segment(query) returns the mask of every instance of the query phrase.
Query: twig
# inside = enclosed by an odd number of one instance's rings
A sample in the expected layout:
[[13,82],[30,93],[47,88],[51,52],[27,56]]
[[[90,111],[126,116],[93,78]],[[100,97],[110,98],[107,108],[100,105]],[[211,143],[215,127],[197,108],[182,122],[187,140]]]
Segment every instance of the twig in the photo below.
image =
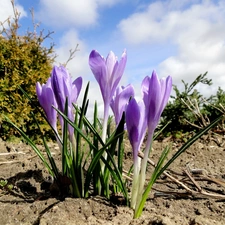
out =
[[18,154],[27,154],[23,152],[11,152],[9,153],[0,153],[0,156],[4,156]]
[[8,161],[0,162],[0,165],[9,164],[22,162],[19,160],[15,160],[13,161]]
[[130,181],[134,181],[133,180],[132,178],[128,176],[123,172],[122,176],[126,179]]
[[75,57],[75,53],[80,50],[78,48],[79,44],[77,44],[74,50],[71,49],[69,50],[70,54],[68,59],[63,65],[65,68],[69,62]]
[[[183,187],[186,191],[186,193],[175,192],[171,191],[160,191],[154,195],[157,196],[166,196],[170,195],[185,196],[198,196],[198,195],[220,199],[225,199],[225,195],[219,194],[215,194],[204,191],[203,188],[195,181],[206,181],[210,182],[215,183],[224,187],[225,187],[225,182],[221,181],[217,179],[205,176],[203,177],[202,175],[204,170],[200,169],[191,169],[189,168],[184,170],[184,173],[181,173],[175,172],[171,170],[170,171],[177,175],[182,177],[183,182],[182,182],[177,178],[176,178],[165,171],[162,173],[168,178],[179,186]],[[191,180],[192,184],[196,187],[198,191],[193,190],[183,183],[188,181],[183,179],[185,175]],[[148,157],[148,162],[154,167],[155,167],[155,163],[150,159]],[[140,151],[138,154],[139,157],[143,158],[144,154]],[[198,177],[194,179],[193,175],[198,175]],[[162,182],[166,183],[166,180]],[[153,188],[156,190],[158,189]]]
[[196,187],[197,187],[198,191],[201,192],[202,190],[202,189],[194,179],[191,175],[187,169],[184,170],[185,173]]

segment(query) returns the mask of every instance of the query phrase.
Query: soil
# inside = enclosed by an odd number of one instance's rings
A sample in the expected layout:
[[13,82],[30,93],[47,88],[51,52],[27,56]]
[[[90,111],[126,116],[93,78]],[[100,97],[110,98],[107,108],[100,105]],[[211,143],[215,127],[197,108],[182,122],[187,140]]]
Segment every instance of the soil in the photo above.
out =
[[[44,180],[48,179],[48,175],[40,160],[29,146],[21,142],[16,144],[5,142],[0,139],[0,181],[7,180],[9,184],[2,187],[0,185],[0,224],[24,224],[43,225],[88,224],[92,225],[97,224],[102,224],[106,225],[117,224],[125,225],[132,224],[171,225],[175,224],[182,225],[218,225],[225,224],[225,157],[224,136],[211,137],[207,136],[196,142],[171,165],[169,173],[182,182],[192,191],[188,193],[184,188],[171,181],[164,174],[155,185],[149,196],[141,217],[137,219],[133,219],[133,210],[126,206],[116,204],[111,202],[104,198],[97,196],[86,199],[72,198],[67,198],[63,201],[53,197],[45,195],[42,185]],[[167,142],[154,142],[152,153],[152,158],[155,162],[164,147],[168,144],[172,144],[172,149],[169,157],[177,151],[181,144],[177,143],[175,144],[167,140]],[[49,144],[56,160],[60,163],[60,155],[58,147],[54,144]],[[126,151],[126,165],[132,164],[132,155],[129,148]],[[148,166],[148,172],[151,173],[151,166]]]

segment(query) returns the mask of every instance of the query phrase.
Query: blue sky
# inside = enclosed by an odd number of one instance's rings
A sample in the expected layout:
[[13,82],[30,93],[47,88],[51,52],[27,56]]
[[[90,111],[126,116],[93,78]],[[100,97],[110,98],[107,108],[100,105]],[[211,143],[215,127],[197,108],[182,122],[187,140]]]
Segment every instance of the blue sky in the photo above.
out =
[[[160,77],[171,75],[173,78],[173,83],[181,87],[181,80],[188,82],[192,81],[200,74],[208,71],[208,77],[213,80],[214,85],[208,88],[204,86],[197,87],[205,95],[214,94],[220,85],[225,90],[225,0],[166,0],[158,1],[136,0],[84,0],[80,1],[66,0],[38,0],[34,1],[26,0],[16,0],[15,2],[18,9],[21,13],[21,33],[25,32],[28,27],[32,28],[31,17],[29,9],[33,7],[36,22],[40,23],[41,29],[49,30],[54,32],[52,41],[56,44],[55,49],[58,56],[57,62],[64,63],[67,59],[69,55],[69,50],[75,48],[79,43],[79,50],[76,54],[76,56],[68,65],[68,69],[73,77],[82,76],[85,82],[91,79],[91,88],[90,99],[92,103],[96,98],[102,106],[100,92],[91,72],[88,65],[88,57],[91,50],[96,49],[102,55],[106,57],[109,51],[113,50],[119,59],[124,49],[127,49],[128,59],[126,69],[122,80],[121,85],[133,84],[138,91],[142,80],[147,75],[151,75],[153,69],[155,69]],[[4,20],[13,13],[12,12],[10,0],[0,0],[0,21]],[[48,45],[48,41],[44,44]]]

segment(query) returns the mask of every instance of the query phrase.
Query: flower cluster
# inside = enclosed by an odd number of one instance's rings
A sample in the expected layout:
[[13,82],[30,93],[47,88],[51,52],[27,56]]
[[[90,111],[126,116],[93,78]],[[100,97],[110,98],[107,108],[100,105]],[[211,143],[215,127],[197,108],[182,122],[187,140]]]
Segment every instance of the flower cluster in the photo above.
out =
[[[74,107],[82,87],[82,78],[79,77],[73,81],[67,71],[63,66],[53,68],[52,73],[46,84],[41,85],[38,81],[36,85],[36,90],[39,101],[46,115],[47,120],[54,130],[57,138],[60,139],[57,129],[57,118],[59,118],[63,135],[63,143],[65,140],[66,134],[68,131],[68,138],[72,145],[75,143],[75,130],[84,137],[90,147],[91,162],[87,174],[86,182],[79,182],[79,179],[83,179],[83,171],[85,163],[87,159],[83,162],[84,152],[78,147],[73,149],[76,153],[74,158],[72,153],[69,156],[66,150],[67,142],[61,144],[62,154],[66,160],[64,162],[66,166],[63,165],[64,174],[72,180],[75,196],[87,196],[89,188],[90,180],[93,179],[94,189],[95,193],[109,196],[109,180],[116,180],[117,185],[127,199],[127,192],[122,179],[122,172],[120,158],[117,163],[120,170],[114,167],[116,164],[114,160],[115,152],[115,148],[122,133],[119,127],[111,138],[107,133],[110,106],[115,118],[115,122],[118,128],[125,114],[125,119],[122,127],[122,131],[127,130],[129,140],[133,150],[133,158],[134,162],[133,173],[133,178],[130,205],[135,211],[135,216],[142,208],[147,162],[153,138],[154,132],[159,122],[161,114],[169,99],[172,86],[172,78],[170,77],[159,79],[154,70],[151,76],[145,77],[141,84],[142,98],[139,102],[136,99],[133,85],[122,86],[118,86],[125,69],[127,58],[126,50],[123,52],[119,62],[112,50],[105,59],[95,49],[90,53],[89,60],[90,68],[94,75],[99,85],[104,103],[104,114],[101,139],[95,140],[93,145],[89,138],[81,133],[83,122],[79,123],[79,128],[75,123],[74,109],[79,110]],[[147,133],[147,140],[143,160],[138,155]],[[91,130],[95,136],[98,135],[97,130],[85,119],[87,126],[86,130]],[[64,123],[68,123],[68,129],[64,131]],[[122,154],[122,145],[119,145],[121,149],[117,150]],[[61,114],[57,115],[57,112],[67,113],[65,115]],[[101,142],[102,148],[98,149]],[[116,177],[113,171],[117,171]],[[83,190],[86,185],[87,189]]]
[[[74,119],[73,104],[75,104],[81,90],[82,84],[82,79],[83,78],[79,77],[73,81],[72,81],[71,77],[66,69],[62,66],[58,67],[54,65],[51,76],[48,80],[46,84],[41,84],[37,81],[36,87],[36,91],[38,98],[40,104],[45,112],[47,118],[49,122],[58,135],[57,126],[57,111],[53,108],[56,108],[63,112],[65,111],[66,98],[68,102],[68,118],[73,121]],[[70,140],[74,139],[73,138],[73,129],[70,125],[68,129]],[[61,127],[63,133],[63,117],[59,116]]]
[[[158,178],[178,156],[219,121],[223,118],[223,114],[199,132],[187,142],[164,164],[170,148],[167,146],[162,152],[157,163],[152,162],[149,158],[155,130],[160,120],[161,115],[169,99],[172,87],[172,80],[171,76],[159,79],[159,78],[154,70],[151,76],[146,76],[143,80],[140,86],[142,93],[142,98],[138,102],[135,94],[134,87],[130,84],[126,86],[118,86],[125,69],[127,58],[126,50],[123,52],[119,62],[112,50],[105,59],[95,50],[90,53],[89,60],[90,68],[94,75],[99,85],[104,103],[104,112],[103,125],[97,117],[97,103],[95,104],[93,121],[89,121],[86,117],[86,113],[88,108],[88,97],[89,82],[85,90],[81,108],[75,105],[82,87],[82,78],[79,77],[73,81],[66,68],[54,66],[51,75],[45,84],[36,83],[36,91],[39,102],[44,111],[46,119],[52,128],[61,151],[62,171],[59,170],[43,135],[43,141],[48,159],[28,136],[7,117],[7,121],[17,129],[38,155],[53,178],[54,184],[59,192],[58,195],[63,198],[67,196],[80,197],[89,197],[90,195],[101,195],[110,199],[110,195],[114,195],[119,193],[123,194],[126,204],[131,206],[134,210],[134,218],[139,217],[153,185]],[[124,148],[123,141],[125,132],[127,132],[133,153],[133,165],[130,170],[132,172],[132,187],[130,195],[128,193],[127,178],[131,173],[129,172],[124,176],[123,164]],[[112,132],[110,128],[109,112],[110,106],[114,115],[116,125],[116,129]],[[146,184],[146,170],[148,161],[155,167],[148,182]],[[58,119],[61,126],[61,134],[58,130]],[[22,88],[21,89],[29,100],[31,100]]]
[[[159,122],[161,114],[167,103],[169,99],[172,87],[172,80],[171,75],[166,78],[159,79],[155,71],[154,70],[151,77],[148,76],[143,79],[142,86],[143,98],[138,104],[135,99],[131,99],[126,110],[126,121],[129,138],[131,144],[133,149],[134,167],[134,171],[132,188],[131,207],[137,209],[139,208],[140,200],[140,196],[142,196],[144,191],[146,168],[154,132]],[[146,131],[148,131],[148,135],[146,145],[144,152],[144,157],[141,161],[138,155],[141,145],[146,134]]]
[[[96,79],[99,83],[105,105],[104,121],[107,121],[108,111],[109,105],[110,105],[114,114],[117,126],[122,116],[123,112],[125,112],[126,120],[126,125],[130,142],[133,150],[134,168],[131,198],[131,207],[135,209],[139,207],[139,200],[143,193],[144,189],[145,177],[147,162],[154,132],[159,122],[161,114],[169,99],[172,87],[172,79],[170,75],[167,78],[159,79],[155,71],[154,70],[151,77],[148,76],[144,78],[141,87],[143,95],[143,99],[139,102],[136,101],[134,94],[134,88],[130,85],[123,87],[117,87],[118,84],[124,70],[126,61],[126,54],[123,52],[122,59],[119,64],[114,54],[111,51],[105,61],[96,51],[92,51],[90,55],[89,62],[91,69],[94,74]],[[144,153],[144,158],[141,163],[138,153],[143,142],[147,129],[148,131],[148,136],[146,146]]]

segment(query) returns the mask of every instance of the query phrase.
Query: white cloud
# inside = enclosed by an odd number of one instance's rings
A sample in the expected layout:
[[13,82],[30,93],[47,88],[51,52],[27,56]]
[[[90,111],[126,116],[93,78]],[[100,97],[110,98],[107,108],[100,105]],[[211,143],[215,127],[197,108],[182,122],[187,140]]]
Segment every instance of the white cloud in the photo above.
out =
[[55,0],[53,4],[53,0],[41,0],[40,7],[41,5],[39,12],[38,10],[37,16],[41,21],[49,25],[56,27],[84,26],[89,25],[90,25],[95,23],[98,16],[97,13],[96,8],[97,10],[97,5],[96,1],[88,0],[83,1],[59,0]]
[[72,76],[76,77],[79,76],[83,76],[81,75],[86,74],[89,72],[88,61],[88,55],[85,42],[80,39],[78,33],[74,30],[70,29],[72,30],[68,30],[65,34],[63,34],[60,40],[58,45],[55,49],[58,56],[56,60],[58,63],[65,64],[68,59],[70,54],[70,50],[74,50],[78,44],[78,50],[75,54],[75,57],[69,62],[68,63],[68,67],[71,72]]
[[202,1],[202,3],[196,4],[191,4],[186,7],[185,1],[180,1],[180,4],[177,5],[177,0],[173,0],[171,1],[157,1],[148,5],[146,10],[132,14],[130,17],[121,21],[118,27],[124,39],[129,43],[136,44],[158,42],[165,41],[171,38],[176,40],[173,41],[178,41],[180,37],[185,36],[191,32],[192,36],[195,36],[196,32],[199,33],[204,32],[204,28],[214,25],[222,25],[222,19],[224,19],[225,8],[222,3],[217,5],[212,3],[211,1]]
[[63,0],[54,0],[54,4],[52,0],[40,0],[40,8],[37,14],[38,19],[47,24],[51,26],[62,28],[74,26],[77,27],[84,27],[94,25],[96,24],[99,17],[98,10],[101,7],[109,7],[122,0],[83,0],[79,1]]
[[[1,0],[0,3],[0,21],[3,22],[10,17],[11,18],[15,17],[14,16],[13,8],[12,5],[11,1],[7,0]],[[27,14],[24,9],[21,5],[17,4],[16,0],[15,2],[15,6],[16,10],[20,13],[20,18],[21,18],[27,15]],[[6,26],[8,25],[6,24],[5,24]]]
[[[223,87],[225,89],[225,77],[225,60],[225,2],[224,0],[218,1],[211,1],[207,0],[187,2],[189,1],[178,1],[170,0],[172,1],[157,1],[148,5],[144,11],[135,13],[126,19],[122,20],[118,26],[119,31],[126,42],[134,46],[135,45],[139,46],[146,45],[146,50],[150,45],[159,44],[173,44],[176,48],[176,52],[172,55],[161,62],[157,69],[158,73],[162,76],[172,75],[175,84],[180,83],[181,79],[188,82],[192,81],[200,74],[208,71],[208,77],[212,78],[215,89],[219,86]],[[209,90],[203,90],[206,94]],[[177,2],[180,2],[180,5],[176,5]]]

